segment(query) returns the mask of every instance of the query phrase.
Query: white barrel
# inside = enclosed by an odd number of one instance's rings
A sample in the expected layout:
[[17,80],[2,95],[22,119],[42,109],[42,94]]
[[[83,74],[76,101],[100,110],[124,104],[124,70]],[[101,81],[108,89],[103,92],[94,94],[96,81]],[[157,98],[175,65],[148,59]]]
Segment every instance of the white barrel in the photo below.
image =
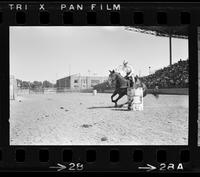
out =
[[96,95],[97,94],[97,90],[93,90],[93,95]]
[[143,109],[143,89],[142,88],[139,88],[135,89],[135,91],[133,101],[133,110],[140,111],[144,110]]
[[131,88],[127,88],[127,94],[129,97],[133,97],[135,94],[135,89]]

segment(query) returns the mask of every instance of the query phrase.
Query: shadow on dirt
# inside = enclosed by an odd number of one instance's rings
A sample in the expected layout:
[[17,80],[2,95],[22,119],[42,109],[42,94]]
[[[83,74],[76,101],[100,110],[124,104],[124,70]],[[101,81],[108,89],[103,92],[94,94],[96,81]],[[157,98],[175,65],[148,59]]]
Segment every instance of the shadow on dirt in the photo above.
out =
[[93,126],[89,124],[88,124],[84,124],[80,126],[83,128],[88,128]]
[[122,105],[118,105],[117,107],[113,106],[104,106],[90,107],[86,109],[95,109],[108,108],[122,108],[124,106]]
[[114,108],[114,106],[100,106],[96,107],[90,107],[86,109],[95,109],[108,108]]
[[110,110],[117,111],[129,111],[131,110],[125,109],[112,109]]
[[103,137],[102,136],[101,141],[107,141],[109,139],[107,137]]

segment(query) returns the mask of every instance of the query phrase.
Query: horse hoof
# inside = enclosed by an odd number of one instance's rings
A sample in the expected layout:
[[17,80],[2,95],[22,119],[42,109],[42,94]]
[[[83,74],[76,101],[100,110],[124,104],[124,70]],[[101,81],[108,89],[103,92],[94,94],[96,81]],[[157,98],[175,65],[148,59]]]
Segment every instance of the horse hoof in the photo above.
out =
[[123,107],[123,103],[122,105],[117,106],[120,108],[122,108]]
[[128,107],[128,110],[133,110],[133,108],[132,107]]

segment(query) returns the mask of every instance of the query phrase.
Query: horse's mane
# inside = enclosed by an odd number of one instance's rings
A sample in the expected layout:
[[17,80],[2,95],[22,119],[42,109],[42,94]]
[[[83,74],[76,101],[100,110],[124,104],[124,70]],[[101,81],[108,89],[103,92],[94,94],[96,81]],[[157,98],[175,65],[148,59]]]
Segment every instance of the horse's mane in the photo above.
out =
[[115,74],[116,74],[121,78],[124,80],[126,80],[119,72],[115,72]]
[[[135,86],[143,86],[144,84],[138,76],[136,76],[133,78],[135,81]],[[119,72],[115,72],[122,80],[126,82],[127,81]]]
[[118,78],[116,81],[116,88],[120,87],[121,86],[126,86],[128,81],[118,72],[114,72],[113,74],[116,74]]

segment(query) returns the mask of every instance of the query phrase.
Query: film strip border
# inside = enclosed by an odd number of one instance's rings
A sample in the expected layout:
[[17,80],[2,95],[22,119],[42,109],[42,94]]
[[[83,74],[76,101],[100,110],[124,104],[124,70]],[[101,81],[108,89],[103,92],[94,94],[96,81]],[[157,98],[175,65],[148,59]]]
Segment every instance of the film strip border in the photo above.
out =
[[190,152],[188,148],[174,148],[168,147],[155,148],[145,147],[143,148],[111,147],[105,147],[65,147],[60,148],[58,147],[43,147],[39,148],[35,147],[13,147],[9,149],[1,149],[0,154],[0,170],[12,170],[16,171],[19,170],[27,171],[31,170],[54,171],[98,171],[135,171],[142,172],[146,171],[169,172],[179,172],[190,171],[194,170],[191,165],[191,161]]
[[[101,25],[99,26],[108,25],[185,25],[192,24],[198,21],[194,21],[193,15],[194,8],[185,8],[184,6],[180,7],[178,5],[173,7],[167,5],[167,4],[160,6],[157,4],[148,4],[144,7],[139,4],[131,4],[119,3],[115,4],[99,3],[100,4],[85,3],[73,4],[75,3],[61,4],[34,4],[13,4],[11,3],[3,6],[0,10],[0,23],[10,24],[15,25]],[[6,13],[2,12],[6,8]],[[198,12],[198,9],[195,10]]]
[[[1,131],[1,137],[5,136],[1,142],[0,153],[0,170],[31,170],[74,171],[160,171],[167,172],[190,171],[196,172],[200,170],[199,166],[200,162],[198,158],[200,154],[197,145],[197,132],[192,130],[197,130],[197,117],[193,115],[198,114],[197,109],[194,105],[198,105],[196,94],[192,94],[197,86],[197,82],[191,82],[190,87],[190,98],[192,101],[193,108],[190,109],[189,146],[180,146],[174,147],[167,146],[155,147],[141,146],[135,147],[126,146],[109,147],[111,146],[98,147],[77,146],[71,147],[43,147],[31,146],[23,147],[9,146],[8,135],[4,133],[9,131],[9,127],[7,123]],[[107,26],[122,25],[127,26],[131,25],[146,26],[162,25],[167,26],[174,26],[185,25],[189,27],[189,58],[194,58],[190,62],[190,66],[197,66],[197,43],[193,42],[197,40],[197,27],[200,23],[199,17],[200,15],[200,4],[196,3],[162,3],[115,3],[115,7],[113,3],[96,3],[95,9],[91,9],[93,3],[83,3],[83,10],[78,7],[78,3],[65,3],[62,7],[61,3],[25,3],[0,3],[0,28],[8,35],[7,27],[10,26],[63,26],[67,25],[72,26]],[[7,113],[1,113],[0,122],[2,126],[7,120]],[[197,80],[197,76],[193,75],[190,79]],[[75,9],[69,9],[72,4]],[[9,107],[4,110],[9,110]]]

